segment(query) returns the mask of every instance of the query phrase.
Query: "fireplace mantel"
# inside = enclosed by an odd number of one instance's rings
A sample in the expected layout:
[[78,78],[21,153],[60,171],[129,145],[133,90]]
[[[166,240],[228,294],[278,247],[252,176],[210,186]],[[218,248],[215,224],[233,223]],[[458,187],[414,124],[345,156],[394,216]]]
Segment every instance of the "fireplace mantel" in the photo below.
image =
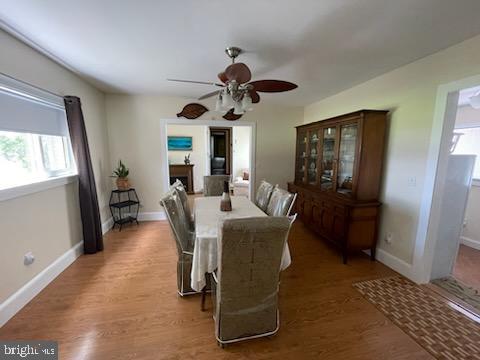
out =
[[193,172],[193,168],[194,164],[184,165],[186,164],[170,164],[169,166],[170,180],[170,184],[173,184],[178,178],[182,182],[186,189],[188,194],[194,194]]

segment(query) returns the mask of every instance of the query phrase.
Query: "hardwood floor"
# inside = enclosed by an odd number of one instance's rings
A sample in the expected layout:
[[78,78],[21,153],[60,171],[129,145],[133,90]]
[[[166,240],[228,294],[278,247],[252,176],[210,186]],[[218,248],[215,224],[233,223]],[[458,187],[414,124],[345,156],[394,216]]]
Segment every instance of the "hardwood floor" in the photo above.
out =
[[399,328],[378,311],[351,286],[353,282],[393,275],[391,270],[379,263],[370,261],[367,256],[352,257],[348,265],[343,265],[339,253],[316,238],[299,222],[294,225],[289,242],[292,255],[292,264],[282,275],[280,298],[280,330],[276,336],[231,345],[222,350],[216,344],[210,302],[203,314],[199,308],[200,296],[181,298],[176,294],[176,250],[167,222],[150,222],[126,228],[121,232],[111,232],[106,235],[104,253],[82,256],[65,271],[0,330],[0,339],[44,339],[59,340],[60,359],[221,359],[225,358],[288,359],[431,359],[430,355]]
[[454,266],[453,275],[458,280],[466,285],[473,287],[478,290],[480,290],[480,251],[470,247],[460,244],[459,250],[456,261]]

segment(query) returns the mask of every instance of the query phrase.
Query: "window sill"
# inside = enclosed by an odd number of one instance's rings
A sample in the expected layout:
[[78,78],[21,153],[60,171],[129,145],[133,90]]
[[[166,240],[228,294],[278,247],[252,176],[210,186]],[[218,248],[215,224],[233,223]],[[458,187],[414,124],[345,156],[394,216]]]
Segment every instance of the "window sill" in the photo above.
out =
[[479,187],[480,187],[480,179],[472,179],[472,186]]
[[46,180],[28,184],[6,189],[0,190],[0,202],[3,201],[12,199],[43,191],[68,184],[76,181],[78,177],[76,174],[70,174],[48,179]]

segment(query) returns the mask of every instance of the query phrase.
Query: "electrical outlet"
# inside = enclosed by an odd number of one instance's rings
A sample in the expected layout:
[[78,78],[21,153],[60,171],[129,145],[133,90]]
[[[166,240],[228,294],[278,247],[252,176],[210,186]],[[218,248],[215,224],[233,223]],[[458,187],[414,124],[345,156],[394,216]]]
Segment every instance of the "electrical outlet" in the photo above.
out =
[[384,239],[386,243],[390,244],[392,243],[394,238],[393,233],[389,233],[391,232],[387,233],[385,236],[385,239]]
[[417,177],[413,176],[407,179],[408,186],[411,187],[416,187],[416,178]]
[[29,266],[27,265],[31,265],[35,260],[35,257],[32,252],[29,252],[24,255],[24,265]]

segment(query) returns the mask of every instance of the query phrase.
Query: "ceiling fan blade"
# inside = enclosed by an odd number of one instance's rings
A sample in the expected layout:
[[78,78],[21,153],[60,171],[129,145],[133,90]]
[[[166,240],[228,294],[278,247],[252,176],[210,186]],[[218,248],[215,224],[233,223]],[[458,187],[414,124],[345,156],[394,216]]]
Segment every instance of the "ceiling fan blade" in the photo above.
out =
[[212,92],[211,92],[204,95],[198,98],[198,100],[202,100],[216,95],[222,90],[217,90]]
[[261,92],[266,92],[271,93],[289,91],[294,89],[298,87],[297,85],[287,81],[275,80],[261,80],[257,81],[253,81],[248,84],[252,85],[256,91]]
[[242,114],[236,115],[238,114],[234,114],[234,108],[231,108],[224,116],[223,114],[223,118],[230,121],[234,121],[237,120],[242,117]]
[[249,93],[252,100],[252,103],[258,103],[260,101],[260,97],[258,93],[253,89],[249,90]]
[[218,77],[220,80],[221,81],[224,83],[225,83],[229,80],[228,79],[226,75],[225,72],[220,72],[218,75]]
[[195,81],[191,80],[175,79],[167,79],[167,81],[177,82],[190,83],[203,84],[208,85],[212,85],[222,87],[225,85],[213,82]]
[[251,73],[249,69],[245,64],[241,63],[236,63],[229,65],[225,70],[225,74],[228,80],[230,81],[234,80],[241,84],[249,82],[251,79]]

